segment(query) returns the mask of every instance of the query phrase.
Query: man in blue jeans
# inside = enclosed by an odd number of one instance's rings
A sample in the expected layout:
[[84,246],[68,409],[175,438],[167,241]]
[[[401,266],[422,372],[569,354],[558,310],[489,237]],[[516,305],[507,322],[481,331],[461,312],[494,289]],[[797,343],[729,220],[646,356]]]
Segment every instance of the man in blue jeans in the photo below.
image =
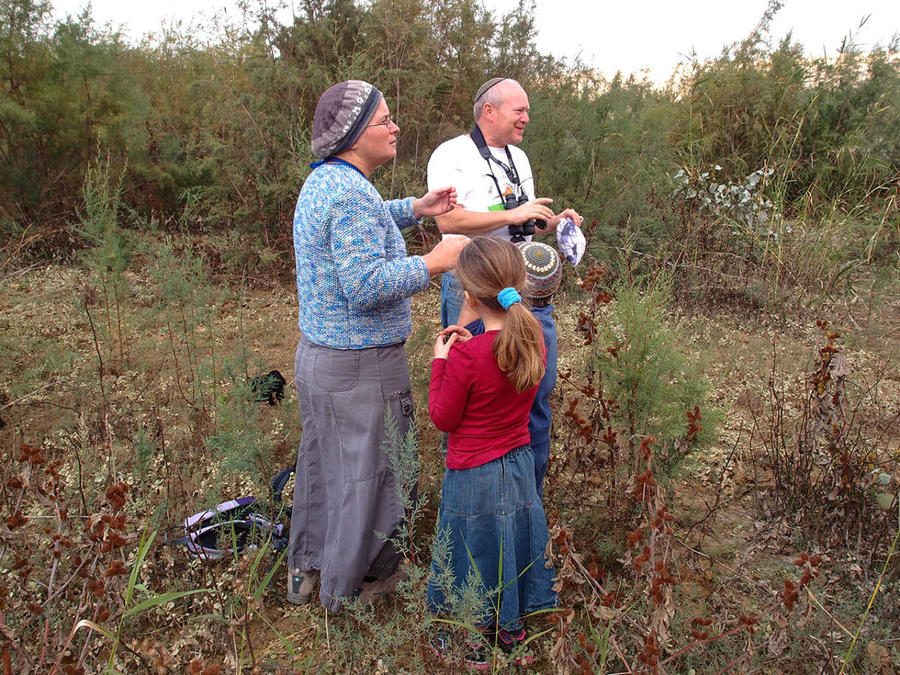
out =
[[[569,217],[580,227],[583,218],[569,207],[556,214],[548,205],[554,200],[547,198],[536,198],[532,171],[527,155],[518,147],[529,119],[528,96],[517,81],[504,78],[494,78],[482,84],[475,96],[473,113],[476,124],[472,131],[444,142],[432,154],[427,168],[429,185],[452,185],[456,188],[459,207],[436,218],[438,226],[445,238],[460,235],[472,236],[481,234],[503,238],[516,242],[531,241],[531,233],[553,233],[562,218]],[[441,320],[444,327],[455,324],[465,326],[478,317],[463,305],[463,292],[458,280],[453,274],[444,274],[442,279]],[[532,422],[538,429],[532,429],[532,445],[536,454],[544,436],[549,454],[549,403],[545,412],[532,410]],[[556,379],[555,338],[553,340],[554,354],[548,353],[547,373],[535,404],[547,399]],[[554,338],[556,334],[550,309],[533,312],[545,328],[545,340],[551,331]],[[541,395],[546,385],[550,385],[545,397]]]
[[553,316],[552,294],[558,289],[561,278],[561,262],[558,253],[551,246],[538,242],[519,243],[526,265],[526,281],[525,293],[530,302],[532,314],[538,319],[542,329],[544,342],[547,352],[547,366],[530,412],[529,429],[535,464],[535,476],[538,495],[542,497],[543,482],[549,462],[550,445],[551,412],[549,398],[556,384],[558,347],[557,329]]

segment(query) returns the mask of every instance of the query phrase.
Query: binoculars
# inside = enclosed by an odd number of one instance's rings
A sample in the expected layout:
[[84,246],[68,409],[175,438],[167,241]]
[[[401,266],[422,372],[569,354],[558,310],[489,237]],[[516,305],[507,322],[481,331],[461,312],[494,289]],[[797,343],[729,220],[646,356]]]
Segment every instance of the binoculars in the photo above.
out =
[[[521,224],[512,224],[507,227],[513,243],[524,241],[524,237],[534,235],[536,227],[541,230],[546,229],[547,225],[546,221],[542,219],[531,219]],[[522,193],[518,195],[508,193],[503,196],[504,210],[511,210],[528,202],[529,198],[526,194]]]

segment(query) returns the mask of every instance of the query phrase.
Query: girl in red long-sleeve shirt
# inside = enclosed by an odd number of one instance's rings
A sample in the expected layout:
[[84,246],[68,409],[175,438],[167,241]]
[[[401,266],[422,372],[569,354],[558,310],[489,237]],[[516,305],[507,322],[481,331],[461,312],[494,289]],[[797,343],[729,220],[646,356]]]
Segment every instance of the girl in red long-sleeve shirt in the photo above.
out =
[[[450,326],[439,334],[435,343],[429,397],[429,415],[439,430],[450,432],[436,536],[448,544],[434,550],[427,600],[433,613],[452,612],[452,597],[471,574],[477,575],[485,606],[479,625],[487,639],[468,651],[469,664],[487,666],[492,644],[518,655],[520,662],[531,658],[516,651],[526,639],[523,618],[531,613],[556,606],[557,598],[552,589],[554,572],[545,555],[548,533],[544,511],[536,490],[528,424],[530,410],[546,364],[541,327],[521,301],[527,274],[519,248],[502,239],[477,236],[461,251],[456,271],[465,292],[465,300],[483,320],[486,333],[474,337],[460,326]],[[453,635],[441,630],[432,637],[432,647],[440,656],[446,652]]]

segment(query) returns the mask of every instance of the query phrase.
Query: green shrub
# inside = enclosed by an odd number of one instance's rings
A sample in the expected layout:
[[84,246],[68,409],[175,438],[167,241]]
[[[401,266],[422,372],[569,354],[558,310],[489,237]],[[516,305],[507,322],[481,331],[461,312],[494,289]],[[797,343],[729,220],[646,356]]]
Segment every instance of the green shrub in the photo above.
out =
[[[628,433],[628,445],[633,454],[639,438],[651,435],[657,439],[656,450],[663,472],[672,469],[686,452],[677,441],[686,435],[688,427],[685,413],[697,406],[704,408],[709,387],[699,362],[685,354],[679,344],[677,324],[673,326],[667,308],[671,291],[671,277],[664,272],[652,278],[631,280],[622,277],[613,287],[614,299],[600,325],[600,339],[594,352],[598,370],[602,373],[606,393],[618,402],[615,415]],[[712,430],[708,422],[697,440],[708,438]],[[628,462],[631,467],[637,466],[637,457]]]

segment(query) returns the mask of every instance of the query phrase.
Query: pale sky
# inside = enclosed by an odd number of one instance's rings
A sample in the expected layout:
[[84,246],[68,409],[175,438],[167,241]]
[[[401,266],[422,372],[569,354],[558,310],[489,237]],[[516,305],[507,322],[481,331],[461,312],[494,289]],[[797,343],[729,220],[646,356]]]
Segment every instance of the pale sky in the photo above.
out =
[[[651,80],[662,83],[671,75],[676,65],[693,52],[701,59],[717,55],[727,45],[746,37],[757,24],[767,5],[766,0],[677,0],[673,1],[647,0],[537,0],[535,14],[537,34],[534,41],[542,52],[570,59],[576,56],[610,77],[619,69],[625,74],[646,72]],[[894,34],[900,32],[900,0],[785,0],[773,26],[772,34],[777,39],[792,31],[794,41],[802,44],[811,56],[834,55],[844,38],[852,33],[854,42],[866,49],[876,44],[886,45]],[[92,0],[93,16],[101,24],[109,22],[134,40],[181,20],[182,28],[207,26],[215,11],[224,11],[236,21],[241,17],[233,0]],[[88,0],[51,0],[57,17],[80,13]],[[517,0],[484,0],[484,5],[497,16],[516,7]],[[288,24],[293,11],[288,7],[279,14],[279,20]]]

